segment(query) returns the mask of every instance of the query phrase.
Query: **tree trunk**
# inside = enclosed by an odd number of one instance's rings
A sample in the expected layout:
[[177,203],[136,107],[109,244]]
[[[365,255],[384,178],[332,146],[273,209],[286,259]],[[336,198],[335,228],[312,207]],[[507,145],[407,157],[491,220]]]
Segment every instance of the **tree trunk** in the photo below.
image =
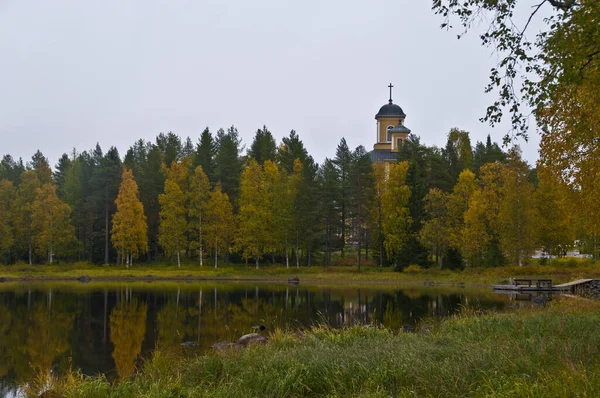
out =
[[285,247],[286,263],[286,268],[289,268],[289,257],[288,240],[286,235],[285,243]]
[[342,241],[341,252],[341,258],[344,258],[345,238],[346,216],[345,205],[346,204],[342,203],[342,222],[341,229],[342,227],[341,234]]
[[106,266],[107,265],[109,264],[109,208],[109,204],[107,196],[107,187],[105,187],[105,257],[104,261]]
[[199,219],[199,262],[200,266],[203,266],[203,254],[202,235],[202,219],[201,214],[200,212]]
[[259,268],[259,258],[260,257],[256,256],[255,261],[255,266],[258,271]]
[[298,269],[299,267],[299,241],[298,234],[297,232],[296,243],[296,263]]
[[178,247],[177,250],[177,261],[179,269],[181,267],[180,260],[180,252]]
[[361,236],[362,235],[359,231],[358,236],[358,247],[357,266],[359,272],[361,268],[361,245],[362,241]]
[[215,263],[214,265],[215,269],[217,268],[218,254],[217,244],[217,240],[215,237]]
[[29,237],[28,254],[29,265],[32,265],[32,249],[31,234]]
[[328,263],[329,245],[329,227],[327,224],[326,228],[325,239],[325,257],[324,261],[326,268],[329,264]]
[[598,259],[597,254],[597,235],[595,231],[594,234],[594,247],[593,258],[595,262]]
[[365,256],[365,261],[368,261],[369,253],[369,243],[368,236],[368,232],[365,228],[364,237],[365,235],[365,251],[366,249]]

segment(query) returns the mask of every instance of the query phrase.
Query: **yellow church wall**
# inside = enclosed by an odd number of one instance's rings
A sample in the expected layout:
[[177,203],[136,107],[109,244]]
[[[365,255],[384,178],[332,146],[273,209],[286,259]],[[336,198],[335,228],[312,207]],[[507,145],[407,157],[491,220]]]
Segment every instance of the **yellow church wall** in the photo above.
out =
[[394,126],[398,125],[400,121],[400,118],[396,117],[390,117],[392,118],[386,117],[382,117],[378,119],[379,123],[379,142],[387,142],[387,127],[391,125]]
[[374,149],[377,150],[390,150],[391,148],[391,143],[377,143],[374,145]]

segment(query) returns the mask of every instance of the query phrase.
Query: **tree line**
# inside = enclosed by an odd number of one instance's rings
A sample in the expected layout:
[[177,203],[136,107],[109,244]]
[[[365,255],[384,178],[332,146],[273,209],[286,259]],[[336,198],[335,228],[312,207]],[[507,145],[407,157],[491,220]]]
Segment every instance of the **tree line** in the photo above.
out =
[[48,161],[39,150],[27,164],[6,154],[0,163],[0,255],[4,262],[51,263],[58,261],[84,261],[99,264],[168,261],[208,264],[252,262],[257,269],[262,261],[290,266],[342,263],[393,265],[400,269],[412,264],[445,268],[525,264],[537,248],[553,255],[561,255],[577,238],[586,245],[581,248],[595,254],[595,222],[575,209],[588,198],[547,167],[532,168],[522,159],[518,147],[505,152],[489,138],[472,147],[468,132],[451,129],[445,148],[423,146],[418,136],[411,136],[400,149],[397,163],[374,163],[362,145],[352,150],[342,138],[333,157],[317,165],[294,130],[278,144],[266,126],[257,131],[247,151],[234,126],[213,134],[206,128],[195,143],[189,138],[182,141],[175,133],[159,134],[153,142],[138,139],[122,158],[113,146],[105,154],[99,145],[87,152],[64,154],[52,170]]

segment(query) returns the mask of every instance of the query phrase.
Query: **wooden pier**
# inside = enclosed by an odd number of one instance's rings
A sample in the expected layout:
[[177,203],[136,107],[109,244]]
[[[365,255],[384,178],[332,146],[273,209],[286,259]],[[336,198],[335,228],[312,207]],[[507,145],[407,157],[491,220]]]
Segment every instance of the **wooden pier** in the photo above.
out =
[[553,293],[559,293],[576,294],[594,289],[595,286],[600,285],[600,280],[588,279],[581,279],[562,284],[554,285],[552,284],[552,280],[546,279],[514,279],[513,284],[496,285],[492,285],[494,291],[500,291],[522,293],[536,292]]

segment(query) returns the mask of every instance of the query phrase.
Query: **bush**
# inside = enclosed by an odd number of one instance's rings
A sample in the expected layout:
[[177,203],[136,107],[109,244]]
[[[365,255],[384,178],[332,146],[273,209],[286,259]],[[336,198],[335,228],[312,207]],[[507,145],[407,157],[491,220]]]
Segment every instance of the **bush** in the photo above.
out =
[[405,273],[409,273],[413,274],[415,273],[419,273],[423,271],[421,267],[419,265],[411,264],[403,270]]

